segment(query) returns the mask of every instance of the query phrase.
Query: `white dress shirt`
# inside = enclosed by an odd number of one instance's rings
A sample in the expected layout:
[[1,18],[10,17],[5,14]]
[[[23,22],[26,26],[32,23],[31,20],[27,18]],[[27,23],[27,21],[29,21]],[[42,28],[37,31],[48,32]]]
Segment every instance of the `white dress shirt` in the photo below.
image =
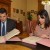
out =
[[[1,35],[2,37],[2,32],[3,24],[1,21]],[[7,21],[4,22],[5,28],[5,35],[6,33],[6,25]]]

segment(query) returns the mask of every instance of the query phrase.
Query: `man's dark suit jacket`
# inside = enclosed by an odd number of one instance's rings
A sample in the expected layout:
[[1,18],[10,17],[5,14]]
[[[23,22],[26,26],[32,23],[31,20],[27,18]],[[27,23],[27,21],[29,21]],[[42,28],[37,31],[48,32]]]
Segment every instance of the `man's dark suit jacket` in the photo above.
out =
[[[9,32],[15,28],[16,28],[16,22],[14,20],[10,19],[7,18],[7,21],[6,26],[7,32]],[[1,20],[0,22],[0,36],[1,34]]]

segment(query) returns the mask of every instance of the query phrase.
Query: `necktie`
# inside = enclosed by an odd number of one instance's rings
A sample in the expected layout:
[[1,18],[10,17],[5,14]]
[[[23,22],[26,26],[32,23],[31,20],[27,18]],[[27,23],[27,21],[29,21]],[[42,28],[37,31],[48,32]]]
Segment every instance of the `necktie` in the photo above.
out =
[[3,37],[5,34],[5,26],[3,21],[3,23],[2,34]]

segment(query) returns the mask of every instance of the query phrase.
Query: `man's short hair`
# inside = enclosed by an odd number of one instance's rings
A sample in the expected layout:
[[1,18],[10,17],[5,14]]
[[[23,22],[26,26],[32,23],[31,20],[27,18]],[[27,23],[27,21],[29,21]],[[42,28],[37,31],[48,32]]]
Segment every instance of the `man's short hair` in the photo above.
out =
[[7,10],[4,8],[0,8],[0,13],[3,13],[1,14],[6,13],[7,15]]

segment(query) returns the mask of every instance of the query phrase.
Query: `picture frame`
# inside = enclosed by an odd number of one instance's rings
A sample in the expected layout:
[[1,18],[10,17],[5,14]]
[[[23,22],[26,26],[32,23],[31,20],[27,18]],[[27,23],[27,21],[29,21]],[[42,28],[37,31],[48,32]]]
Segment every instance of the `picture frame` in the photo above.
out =
[[19,9],[16,9],[16,13],[19,13]]
[[34,10],[31,10],[31,13],[34,13]]
[[37,11],[34,11],[34,14],[37,14]]
[[23,16],[25,16],[25,12],[23,12]]
[[23,14],[23,10],[20,10],[20,13]]

